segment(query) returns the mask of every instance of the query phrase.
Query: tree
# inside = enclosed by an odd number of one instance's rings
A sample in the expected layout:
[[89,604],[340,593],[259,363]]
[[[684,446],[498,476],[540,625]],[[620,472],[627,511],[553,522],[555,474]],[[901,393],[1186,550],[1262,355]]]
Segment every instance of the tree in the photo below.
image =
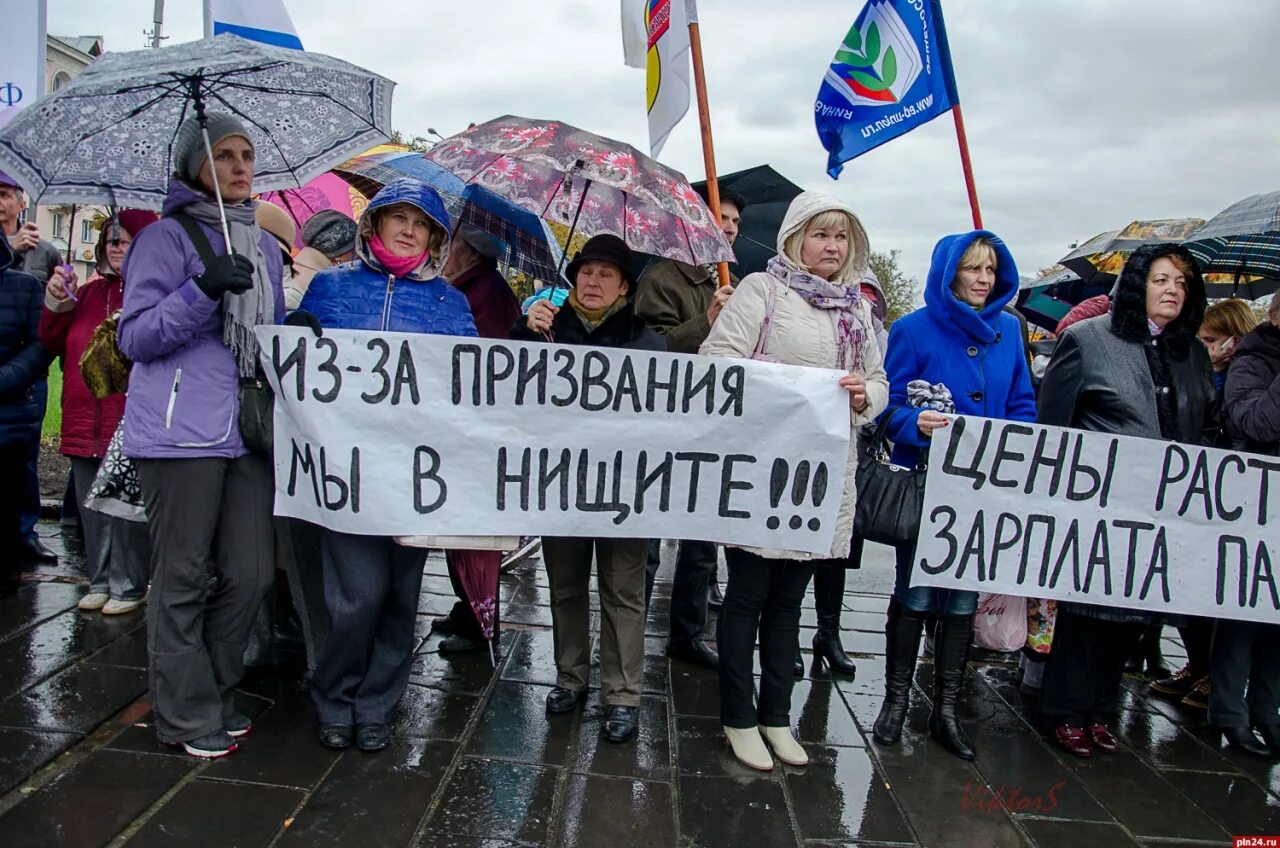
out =
[[393,130],[390,137],[390,143],[406,146],[410,151],[422,153],[427,152],[433,144],[430,140],[420,136],[406,136],[401,130]]
[[869,262],[871,269],[877,276],[885,295],[887,311],[886,327],[898,318],[915,310],[920,304],[921,287],[919,281],[906,275],[898,265],[900,250],[891,250],[887,252],[871,251]]

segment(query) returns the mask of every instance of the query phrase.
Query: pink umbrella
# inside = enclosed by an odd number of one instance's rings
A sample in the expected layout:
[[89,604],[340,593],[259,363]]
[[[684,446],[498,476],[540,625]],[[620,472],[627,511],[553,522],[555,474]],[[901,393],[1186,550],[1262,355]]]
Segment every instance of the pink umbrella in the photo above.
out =
[[334,209],[357,220],[369,202],[361,192],[333,173],[325,172],[300,188],[264,193],[259,199],[273,203],[286,211],[297,224],[299,236],[295,240],[295,250],[302,247],[300,236],[303,224],[321,210]]
[[625,144],[557,122],[507,116],[477,126],[436,144],[425,156],[464,181],[480,185],[545,220],[562,224],[586,234],[612,233],[622,238],[631,249],[696,265],[735,260],[731,248],[707,206],[682,175]]

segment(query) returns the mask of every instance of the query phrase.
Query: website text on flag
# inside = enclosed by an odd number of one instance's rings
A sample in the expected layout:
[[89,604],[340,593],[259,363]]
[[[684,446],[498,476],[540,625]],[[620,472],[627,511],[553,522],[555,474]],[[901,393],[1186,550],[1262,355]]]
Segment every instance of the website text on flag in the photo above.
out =
[[829,154],[828,174],[837,179],[844,163],[951,110],[975,228],[982,228],[982,222],[940,0],[868,0],[843,40],[825,74],[814,109],[818,136]]

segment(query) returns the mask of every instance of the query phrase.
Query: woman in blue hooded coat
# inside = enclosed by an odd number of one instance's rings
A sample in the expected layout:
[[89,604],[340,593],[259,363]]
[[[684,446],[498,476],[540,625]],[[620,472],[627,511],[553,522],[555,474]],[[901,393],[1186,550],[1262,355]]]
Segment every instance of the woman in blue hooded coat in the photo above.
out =
[[[335,750],[348,747],[354,739],[361,751],[374,752],[388,745],[391,719],[407,685],[413,653],[416,612],[426,550],[398,545],[392,538],[349,534],[322,528],[321,557],[330,630],[317,661],[311,690],[320,725],[320,743]],[[355,261],[319,272],[313,279],[298,309],[285,323],[310,325],[319,334],[322,327],[396,332],[472,336],[477,335],[466,297],[440,277],[449,249],[449,218],[436,191],[412,179],[389,183],[372,200],[359,221]]]
[[[941,238],[934,249],[925,292],[925,307],[896,321],[890,329],[886,358],[890,390],[887,433],[895,446],[893,462],[914,468],[927,452],[932,433],[950,422],[945,413],[1032,422],[1036,419],[1035,401],[1018,318],[1004,308],[1017,295],[1019,277],[1015,263],[1005,243],[988,231],[978,230]],[[876,741],[891,746],[899,740],[909,703],[909,693],[924,623],[929,614],[937,613],[933,709],[928,729],[953,755],[972,760],[976,754],[955,714],[978,604],[976,592],[910,586],[916,548],[913,542],[896,548],[897,579],[886,622],[886,696],[873,730]]]

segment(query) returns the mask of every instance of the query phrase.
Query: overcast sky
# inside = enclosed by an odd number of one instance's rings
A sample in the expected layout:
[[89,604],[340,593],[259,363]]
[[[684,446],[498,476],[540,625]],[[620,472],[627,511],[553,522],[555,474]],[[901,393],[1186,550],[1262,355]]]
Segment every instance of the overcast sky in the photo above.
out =
[[[1274,57],[1280,30],[1280,2],[1254,0],[948,0],[946,21],[985,225],[1005,238],[1025,276],[1063,256],[1071,243],[1140,218],[1210,216],[1246,195],[1280,189],[1280,64]],[[643,73],[622,63],[618,0],[467,0],[458,4],[429,0],[286,0],[305,48],[339,57],[395,80],[394,126],[413,136],[434,128],[446,136],[501,114],[556,119],[648,149]],[[839,182],[825,176],[825,153],[814,131],[813,104],[825,67],[860,8],[862,0],[698,0],[719,169],[722,174],[767,162],[799,185],[836,191],[859,213],[875,250],[900,249],[905,270],[923,280],[935,239],[972,226],[949,114],[848,163]],[[50,34],[105,36],[107,50],[138,50],[151,23],[153,0],[47,0]],[[696,180],[703,175],[696,117],[691,111],[669,140],[661,159]],[[168,0],[164,30],[172,43],[201,37],[200,0]]]

